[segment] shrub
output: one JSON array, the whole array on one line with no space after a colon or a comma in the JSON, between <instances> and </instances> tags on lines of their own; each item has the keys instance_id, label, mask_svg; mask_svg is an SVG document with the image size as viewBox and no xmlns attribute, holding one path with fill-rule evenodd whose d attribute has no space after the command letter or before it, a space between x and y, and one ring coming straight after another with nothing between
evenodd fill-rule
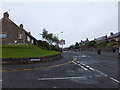
<instances>
[{"instance_id":1,"label":"shrub","mask_svg":"<svg viewBox=\"0 0 120 90\"><path fill-rule=\"evenodd\" d=\"M48 42L39 40L37 42L38 46L42 47L41 48L49 50L50 49L49 44Z\"/></svg>"},{"instance_id":2,"label":"shrub","mask_svg":"<svg viewBox=\"0 0 120 90\"><path fill-rule=\"evenodd\" d=\"M58 47L53 45L49 45L50 50L59 51L61 51L61 48Z\"/></svg>"}]
</instances>

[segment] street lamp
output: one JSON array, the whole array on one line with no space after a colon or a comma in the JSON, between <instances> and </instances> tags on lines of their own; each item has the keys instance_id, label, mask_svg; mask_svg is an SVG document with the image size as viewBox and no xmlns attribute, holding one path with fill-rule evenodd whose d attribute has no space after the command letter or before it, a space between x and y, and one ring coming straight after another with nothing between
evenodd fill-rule
<instances>
[{"instance_id":1,"label":"street lamp","mask_svg":"<svg viewBox=\"0 0 120 90\"><path fill-rule=\"evenodd\" d=\"M62 45L62 52L63 50L63 45L65 44L65 40L61 39L59 42L60 45ZM59 38L59 34L63 34L63 31L61 31L61 32L57 34L58 40Z\"/></svg>"}]
</instances>

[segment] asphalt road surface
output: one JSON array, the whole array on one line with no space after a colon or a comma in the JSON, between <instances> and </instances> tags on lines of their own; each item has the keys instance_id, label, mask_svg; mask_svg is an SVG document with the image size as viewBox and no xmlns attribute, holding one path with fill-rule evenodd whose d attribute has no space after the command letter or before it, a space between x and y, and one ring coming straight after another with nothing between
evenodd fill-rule
<instances>
[{"instance_id":1,"label":"asphalt road surface","mask_svg":"<svg viewBox=\"0 0 120 90\"><path fill-rule=\"evenodd\" d=\"M35 64L11 65L3 65L1 72L2 72L2 80L0 80L1 83L2 81L2 87L5 88L118 88L118 84L120 84L120 81L118 77L118 56L113 54L112 53L99 55L95 53L91 52L87 52L83 51L84 52L78 51L77 52L71 51L65 51L62 53L63 57L62 59L49 62L43 62Z\"/></svg>"}]
</instances>

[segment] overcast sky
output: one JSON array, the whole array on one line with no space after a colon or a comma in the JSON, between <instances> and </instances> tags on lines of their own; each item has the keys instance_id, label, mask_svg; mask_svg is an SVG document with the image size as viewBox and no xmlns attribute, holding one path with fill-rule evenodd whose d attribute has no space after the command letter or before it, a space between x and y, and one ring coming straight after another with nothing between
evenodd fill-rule
<instances>
[{"instance_id":1,"label":"overcast sky","mask_svg":"<svg viewBox=\"0 0 120 90\"><path fill-rule=\"evenodd\" d=\"M17 3L11 2L9 3L5 2L7 3L2 3L2 9L0 13L0 18L2 18L2 16L5 11L9 11L9 15L10 19L18 25L22 23L24 25L24 29L27 31L30 31L34 37L39 40L41 39L40 33L42 32L43 28L47 28L45 29L50 33L51 33L55 34L59 36L59 39L65 39L66 43L65 47L66 46L69 46L73 44L75 44L75 42L80 42L81 40L85 40L87 37L90 41L91 40L95 38L100 37L107 34L108 36L110 32L118 32L118 3L116 2L33 2L35 3L25 2L21 3L15 2ZM60 32L63 31L63 33ZM10 12L9 10L10 8Z\"/></svg>"}]
</instances>

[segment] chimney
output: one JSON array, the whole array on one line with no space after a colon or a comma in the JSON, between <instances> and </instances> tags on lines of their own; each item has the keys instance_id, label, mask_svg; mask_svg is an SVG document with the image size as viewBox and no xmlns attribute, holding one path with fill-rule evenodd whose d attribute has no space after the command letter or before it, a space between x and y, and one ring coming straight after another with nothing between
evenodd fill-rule
<instances>
[{"instance_id":1,"label":"chimney","mask_svg":"<svg viewBox=\"0 0 120 90\"><path fill-rule=\"evenodd\" d=\"M3 15L4 18L9 18L9 16L8 12L5 12Z\"/></svg>"},{"instance_id":2,"label":"chimney","mask_svg":"<svg viewBox=\"0 0 120 90\"><path fill-rule=\"evenodd\" d=\"M20 27L22 30L23 28L23 24L20 24L19 28Z\"/></svg>"},{"instance_id":3,"label":"chimney","mask_svg":"<svg viewBox=\"0 0 120 90\"><path fill-rule=\"evenodd\" d=\"M31 32L27 32L30 34L31 34Z\"/></svg>"},{"instance_id":4,"label":"chimney","mask_svg":"<svg viewBox=\"0 0 120 90\"><path fill-rule=\"evenodd\" d=\"M113 32L110 32L111 37L113 34Z\"/></svg>"},{"instance_id":5,"label":"chimney","mask_svg":"<svg viewBox=\"0 0 120 90\"><path fill-rule=\"evenodd\" d=\"M87 41L89 41L87 37L86 40Z\"/></svg>"},{"instance_id":6,"label":"chimney","mask_svg":"<svg viewBox=\"0 0 120 90\"><path fill-rule=\"evenodd\" d=\"M107 39L107 35L105 35L106 40Z\"/></svg>"}]
</instances>

